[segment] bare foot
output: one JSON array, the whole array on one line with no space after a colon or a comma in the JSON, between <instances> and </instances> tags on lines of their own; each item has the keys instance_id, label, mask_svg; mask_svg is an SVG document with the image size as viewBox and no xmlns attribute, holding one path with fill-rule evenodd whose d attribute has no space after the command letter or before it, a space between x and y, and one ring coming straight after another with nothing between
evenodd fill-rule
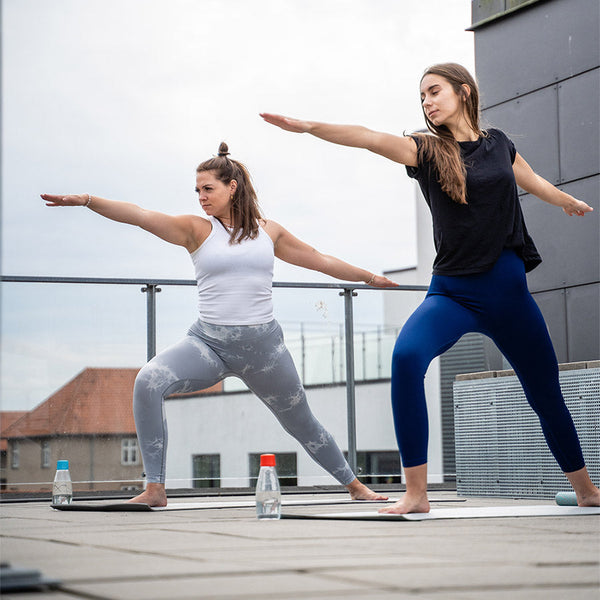
<instances>
[{"instance_id":1,"label":"bare foot","mask_svg":"<svg viewBox=\"0 0 600 600\"><path fill-rule=\"evenodd\" d=\"M406 493L403 498L391 506L382 508L377 512L388 514L429 513L430 511L430 506L426 493L425 495L417 494L415 495Z\"/></svg>"},{"instance_id":2,"label":"bare foot","mask_svg":"<svg viewBox=\"0 0 600 600\"><path fill-rule=\"evenodd\" d=\"M586 467L573 472L569 472L565 473L573 488L576 493L578 506L582 507L589 506L600 506L600 491L592 482Z\"/></svg>"},{"instance_id":3,"label":"bare foot","mask_svg":"<svg viewBox=\"0 0 600 600\"><path fill-rule=\"evenodd\" d=\"M578 506L583 507L596 507L600 506L600 490L596 487L595 491L590 494L582 495L577 495L577 500Z\"/></svg>"},{"instance_id":4,"label":"bare foot","mask_svg":"<svg viewBox=\"0 0 600 600\"><path fill-rule=\"evenodd\" d=\"M152 507L162 507L167 505L167 497L164 485L158 484L148 483L146 489L141 494L127 501L130 503L142 503Z\"/></svg>"},{"instance_id":5,"label":"bare foot","mask_svg":"<svg viewBox=\"0 0 600 600\"><path fill-rule=\"evenodd\" d=\"M370 500L372 501L377 500L382 501L388 499L388 496L382 495L375 492L363 484L357 479L354 479L350 484L346 486L347 489L350 494L352 500Z\"/></svg>"}]
</instances>

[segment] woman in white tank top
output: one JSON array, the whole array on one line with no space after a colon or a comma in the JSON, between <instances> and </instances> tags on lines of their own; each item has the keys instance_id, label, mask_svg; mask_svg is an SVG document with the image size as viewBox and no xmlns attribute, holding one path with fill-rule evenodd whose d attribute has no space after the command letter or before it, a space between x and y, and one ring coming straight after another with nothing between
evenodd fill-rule
<instances>
[{"instance_id":1,"label":"woman in white tank top","mask_svg":"<svg viewBox=\"0 0 600 600\"><path fill-rule=\"evenodd\" d=\"M386 500L358 481L332 437L310 412L304 390L283 339L281 329L273 317L271 292L274 256L295 265L321 272L342 280L361 281L376 287L389 287L397 285L388 279L319 252L292 235L278 223L263 218L246 168L239 162L228 158L228 147L222 142L217 157L204 162L196 170L196 188L201 206L208 218L192 215L173 216L144 209L134 204L106 199L90 195L61 195L41 194L47 206L84 206L111 220L138 226L169 242L187 248L194 265L198 287L200 317L181 341L162 351L140 370L134 388L134 416L147 479L146 491L131 500L155 506L166 506L165 477L167 430L163 409L164 398L174 393L204 389L230 375L237 375L265 403L286 430L299 441L312 458L348 489L352 499Z\"/></svg>"}]
</instances>

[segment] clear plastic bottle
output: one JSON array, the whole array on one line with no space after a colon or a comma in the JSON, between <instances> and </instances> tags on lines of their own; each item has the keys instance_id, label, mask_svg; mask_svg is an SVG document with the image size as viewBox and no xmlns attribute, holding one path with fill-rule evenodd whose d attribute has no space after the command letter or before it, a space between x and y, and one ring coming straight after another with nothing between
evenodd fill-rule
<instances>
[{"instance_id":1,"label":"clear plastic bottle","mask_svg":"<svg viewBox=\"0 0 600 600\"><path fill-rule=\"evenodd\" d=\"M57 469L53 484L52 499L52 504L71 504L73 495L71 478L69 471L69 464L68 460L59 460L57 463Z\"/></svg>"},{"instance_id":2,"label":"clear plastic bottle","mask_svg":"<svg viewBox=\"0 0 600 600\"><path fill-rule=\"evenodd\" d=\"M276 470L276 460L274 454L262 454L260 460L260 469L256 489L256 511L258 519L279 519L281 515L281 494L280 487Z\"/></svg>"}]
</instances>

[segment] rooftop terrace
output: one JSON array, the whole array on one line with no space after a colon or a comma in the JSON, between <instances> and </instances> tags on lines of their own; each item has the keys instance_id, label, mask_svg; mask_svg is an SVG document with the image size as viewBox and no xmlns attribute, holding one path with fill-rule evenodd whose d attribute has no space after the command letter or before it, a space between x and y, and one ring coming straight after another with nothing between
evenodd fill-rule
<instances>
[{"instance_id":1,"label":"rooftop terrace","mask_svg":"<svg viewBox=\"0 0 600 600\"><path fill-rule=\"evenodd\" d=\"M600 595L600 518L596 516L560 517L483 518L422 522L290 520L271 522L257 521L252 507L137 513L61 512L50 509L48 502L2 503L2 562L39 571L43 578L61 581L56 589L42 593L3 593L4 600L62 600L80 598L96 600L270 599L337 600L345 599L512 600L597 600ZM433 508L549 504L554 502L487 498L458 498L452 490L432 491ZM348 504L326 506L284 507L284 513L348 512ZM346 494L329 493L317 495L319 499L342 500ZM219 497L222 502L240 502L240 496ZM314 494L293 495L294 500L315 498ZM192 499L199 502L215 502L214 496ZM191 502L188 498L173 498L170 502ZM361 505L351 510L367 510ZM399 490L389 494L397 498Z\"/></svg>"}]
</instances>

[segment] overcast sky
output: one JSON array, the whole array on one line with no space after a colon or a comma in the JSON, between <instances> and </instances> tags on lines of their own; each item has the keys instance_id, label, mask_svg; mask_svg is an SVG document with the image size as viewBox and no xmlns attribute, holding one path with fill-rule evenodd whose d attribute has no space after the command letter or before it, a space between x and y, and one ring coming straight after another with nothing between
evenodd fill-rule
<instances>
[{"instance_id":1,"label":"overcast sky","mask_svg":"<svg viewBox=\"0 0 600 600\"><path fill-rule=\"evenodd\" d=\"M243 161L251 172L264 213L318 249L377 272L415 265L414 185L401 166L359 150L333 146L309 136L287 133L264 123L257 113L264 111L317 120L360 124L398 134L423 127L417 84L424 69L434 62L456 61L472 69L474 63L469 0L51 0L3 0L2 7L2 270L3 274L173 278L191 279L194 274L186 252L133 228L110 222L85 209L49 209L39 198L40 193L88 193L128 201L173 214L201 213L194 192L196 164L214 155L221 140L227 141L233 158ZM3 291L2 409L32 408L57 386L91 363L90 343L64 333L60 314L78 324L96 310L96 298L59 291L6 284ZM277 262L274 280L326 281L330 279ZM94 354L97 366L118 366L120 353L105 326L105 350ZM299 319L297 307L276 296L278 316L283 320ZM41 323L60 322L57 331L40 332ZM139 319L114 314L114 323ZM370 307L371 322L382 320ZM315 303L300 317L309 319ZM130 366L140 366L137 355Z\"/></svg>"}]
</instances>

